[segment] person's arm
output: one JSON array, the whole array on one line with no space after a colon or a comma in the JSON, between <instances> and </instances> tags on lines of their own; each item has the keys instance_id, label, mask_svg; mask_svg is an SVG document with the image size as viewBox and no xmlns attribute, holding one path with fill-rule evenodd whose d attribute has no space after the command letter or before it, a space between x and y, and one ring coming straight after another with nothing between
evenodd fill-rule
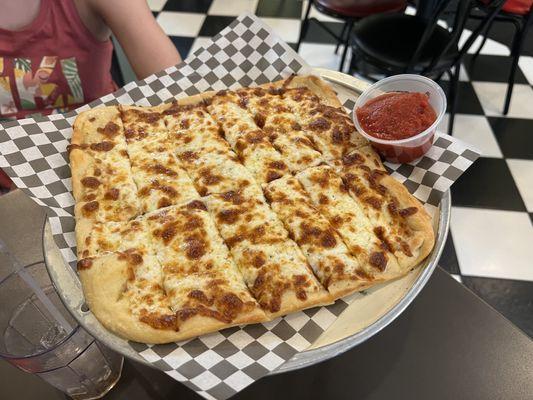
<instances>
[{"instance_id":1,"label":"person's arm","mask_svg":"<svg viewBox=\"0 0 533 400\"><path fill-rule=\"evenodd\" d=\"M167 68L180 62L181 58L175 47L157 23L148 6L146 0L90 0L91 7L105 22L119 42L138 78L142 79L151 74Z\"/></svg>"}]
</instances>

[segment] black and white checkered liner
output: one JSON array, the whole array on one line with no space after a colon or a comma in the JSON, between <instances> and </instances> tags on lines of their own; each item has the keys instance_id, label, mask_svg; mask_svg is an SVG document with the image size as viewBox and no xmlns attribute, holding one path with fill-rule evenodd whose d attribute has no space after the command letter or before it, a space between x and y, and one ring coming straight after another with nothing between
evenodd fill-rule
<instances>
[{"instance_id":1,"label":"black and white checkered liner","mask_svg":"<svg viewBox=\"0 0 533 400\"><path fill-rule=\"evenodd\" d=\"M66 260L72 264L76 261L73 209L74 200L71 194L70 171L66 149L71 137L73 121L79 112L101 105L122 104L154 105L179 97L184 97L208 91L257 85L283 78L293 73L302 74L313 72L309 66L267 26L252 15L244 14L219 34L204 48L198 50L183 63L137 82L131 83L114 93L103 97L73 112L4 123L0 135L0 165L17 185L40 204L47 207L55 239ZM277 368L296 353L305 350L319 337L351 302L356 294L338 301L333 305L299 312L266 323L225 330L180 343L150 346L131 342L132 347L153 365L207 398L225 399ZM393 175L405 184L408 189L428 205L437 206L441 195L478 156L468 145L448 136L439 136L430 153L410 165L387 164ZM339 97L347 109L353 108L353 95L339 87Z\"/></svg>"}]
</instances>

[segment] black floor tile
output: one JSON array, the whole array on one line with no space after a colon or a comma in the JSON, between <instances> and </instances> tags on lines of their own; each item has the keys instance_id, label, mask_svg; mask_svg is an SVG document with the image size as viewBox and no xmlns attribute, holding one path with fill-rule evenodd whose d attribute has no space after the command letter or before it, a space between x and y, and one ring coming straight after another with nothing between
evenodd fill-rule
<instances>
[{"instance_id":1,"label":"black floor tile","mask_svg":"<svg viewBox=\"0 0 533 400\"><path fill-rule=\"evenodd\" d=\"M195 39L196 38L190 37L183 37L169 36L169 37L174 44L183 60L184 59L188 56L188 55L191 48Z\"/></svg>"},{"instance_id":2,"label":"black floor tile","mask_svg":"<svg viewBox=\"0 0 533 400\"><path fill-rule=\"evenodd\" d=\"M312 43L329 44L336 44L337 42L335 38L331 35L324 29L315 21L310 21L307 33L302 42ZM324 24L335 33L340 36L342 30L343 24L342 22L321 22Z\"/></svg>"},{"instance_id":3,"label":"black floor tile","mask_svg":"<svg viewBox=\"0 0 533 400\"><path fill-rule=\"evenodd\" d=\"M256 15L260 17L296 18L300 20L302 13L302 1L271 0L259 0L256 11Z\"/></svg>"},{"instance_id":4,"label":"black floor tile","mask_svg":"<svg viewBox=\"0 0 533 400\"><path fill-rule=\"evenodd\" d=\"M533 282L489 278L471 277L462 276L463 285L464 284L526 333L533 338Z\"/></svg>"},{"instance_id":5,"label":"black floor tile","mask_svg":"<svg viewBox=\"0 0 533 400\"><path fill-rule=\"evenodd\" d=\"M532 225L533 223L533 212L530 212L529 214Z\"/></svg>"},{"instance_id":6,"label":"black floor tile","mask_svg":"<svg viewBox=\"0 0 533 400\"><path fill-rule=\"evenodd\" d=\"M469 82L459 81L458 85L456 101L456 113L467 114L484 115L484 112L480 102L471 83ZM443 89L447 97L448 95L449 81L444 81L440 80L439 84ZM449 105L450 101L448 100L448 107L447 111L449 111Z\"/></svg>"},{"instance_id":7,"label":"black floor tile","mask_svg":"<svg viewBox=\"0 0 533 400\"><path fill-rule=\"evenodd\" d=\"M512 42L515 32L514 27L512 23L507 22L495 21L490 31L488 36L492 39L509 47L511 46ZM531 29L526 37L522 55L526 55L533 56L533 34ZM466 27L470 29L475 25L475 21L468 21ZM477 46L473 48L477 50Z\"/></svg>"},{"instance_id":8,"label":"black floor tile","mask_svg":"<svg viewBox=\"0 0 533 400\"><path fill-rule=\"evenodd\" d=\"M488 158L480 157L452 186L452 196L454 205L458 206L477 207L495 209L519 211L525 211L525 206L512 177L509 169L504 159Z\"/></svg>"},{"instance_id":9,"label":"black floor tile","mask_svg":"<svg viewBox=\"0 0 533 400\"><path fill-rule=\"evenodd\" d=\"M217 16L207 15L201 28L198 36L204 36L211 37L217 34L228 25L236 19L232 16Z\"/></svg>"},{"instance_id":10,"label":"black floor tile","mask_svg":"<svg viewBox=\"0 0 533 400\"><path fill-rule=\"evenodd\" d=\"M213 0L168 0L164 7L163 6L163 11L193 12L200 13L207 13L208 10Z\"/></svg>"},{"instance_id":11,"label":"black floor tile","mask_svg":"<svg viewBox=\"0 0 533 400\"><path fill-rule=\"evenodd\" d=\"M488 119L504 157L511 158L533 159L533 120L525 119L519 119L504 117L488 117Z\"/></svg>"},{"instance_id":12,"label":"black floor tile","mask_svg":"<svg viewBox=\"0 0 533 400\"><path fill-rule=\"evenodd\" d=\"M463 63L467 71L469 79L472 81L503 82L508 82L511 66L512 58L510 57L490 55L479 55L475 60L472 55L467 54ZM518 84L527 84L529 83L519 67L516 72L514 82Z\"/></svg>"},{"instance_id":13,"label":"black floor tile","mask_svg":"<svg viewBox=\"0 0 533 400\"><path fill-rule=\"evenodd\" d=\"M460 274L460 269L452 237L451 232L449 232L439 263L439 265L443 268L448 272L452 274Z\"/></svg>"}]
</instances>

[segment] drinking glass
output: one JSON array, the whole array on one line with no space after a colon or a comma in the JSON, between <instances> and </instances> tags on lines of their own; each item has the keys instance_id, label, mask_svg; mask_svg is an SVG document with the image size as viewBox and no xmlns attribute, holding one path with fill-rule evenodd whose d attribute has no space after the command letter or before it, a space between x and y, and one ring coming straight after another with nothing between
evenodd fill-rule
<instances>
[{"instance_id":1,"label":"drinking glass","mask_svg":"<svg viewBox=\"0 0 533 400\"><path fill-rule=\"evenodd\" d=\"M75 400L84 400L100 398L111 389L120 378L123 361L123 357L103 346L79 326L62 303L52 284L43 261L22 267L0 238L0 356L20 369L37 375Z\"/></svg>"}]
</instances>

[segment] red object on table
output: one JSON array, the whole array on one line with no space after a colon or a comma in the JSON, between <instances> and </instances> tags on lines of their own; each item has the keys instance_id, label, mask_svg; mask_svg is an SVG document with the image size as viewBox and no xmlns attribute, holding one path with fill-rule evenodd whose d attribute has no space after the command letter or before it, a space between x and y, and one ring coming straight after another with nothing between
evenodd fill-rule
<instances>
[{"instance_id":1,"label":"red object on table","mask_svg":"<svg viewBox=\"0 0 533 400\"><path fill-rule=\"evenodd\" d=\"M11 180L5 172L1 169L0 170L0 189L11 189L13 185L12 181Z\"/></svg>"},{"instance_id":2,"label":"red object on table","mask_svg":"<svg viewBox=\"0 0 533 400\"><path fill-rule=\"evenodd\" d=\"M523 15L528 13L533 5L533 0L507 0L503 6L502 11L514 14Z\"/></svg>"},{"instance_id":3,"label":"red object on table","mask_svg":"<svg viewBox=\"0 0 533 400\"><path fill-rule=\"evenodd\" d=\"M394 144L388 144L373 142L372 145L376 150L390 162L399 163L408 163L423 156L432 146L434 138L434 133L432 133L420 144L416 146L405 146Z\"/></svg>"},{"instance_id":4,"label":"red object on table","mask_svg":"<svg viewBox=\"0 0 533 400\"><path fill-rule=\"evenodd\" d=\"M388 140L399 140L408 138L416 135L426 130L434 123L437 118L436 112L430 104L428 95L424 93L414 92L389 92L372 99L356 110L357 117L361 126L366 133L379 139Z\"/></svg>"},{"instance_id":5,"label":"red object on table","mask_svg":"<svg viewBox=\"0 0 533 400\"><path fill-rule=\"evenodd\" d=\"M407 0L315 0L315 4L319 7L322 7L345 17L357 19L373 14L385 12L398 12L403 11L407 5Z\"/></svg>"}]
</instances>

